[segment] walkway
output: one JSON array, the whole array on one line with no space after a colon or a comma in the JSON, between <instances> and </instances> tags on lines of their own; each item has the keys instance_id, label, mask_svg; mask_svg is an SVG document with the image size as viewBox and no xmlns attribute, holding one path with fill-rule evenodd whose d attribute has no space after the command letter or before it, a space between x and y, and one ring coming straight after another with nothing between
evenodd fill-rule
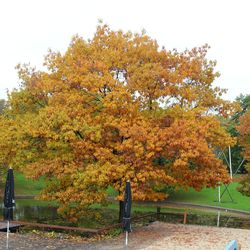
<instances>
[{"instance_id":1,"label":"walkway","mask_svg":"<svg viewBox=\"0 0 250 250\"><path fill-rule=\"evenodd\" d=\"M201 226L175 224L171 224L159 222L155 222L147 226L135 229L129 236L129 250L138 250L142 249L149 250L162 250L166 249L177 250L184 250L189 249L196 250L204 249L208 250L210 249L223 250L225 245L232 239L235 239L239 241L243 250L250 250L250 230ZM38 235L34 235L10 234L10 249L40 250L45 249L65 249L72 250L76 249L81 250L124 250L124 234L109 240L99 241L92 243L87 243L82 240L69 240L57 238L43 238ZM0 233L0 241L1 249L5 249L6 239L6 233Z\"/></svg>"}]
</instances>

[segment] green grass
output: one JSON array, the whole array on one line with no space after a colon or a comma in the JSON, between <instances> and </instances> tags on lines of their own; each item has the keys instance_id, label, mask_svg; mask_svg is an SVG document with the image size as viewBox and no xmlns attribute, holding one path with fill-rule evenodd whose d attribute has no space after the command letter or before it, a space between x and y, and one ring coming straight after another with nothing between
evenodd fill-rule
<instances>
[{"instance_id":1,"label":"green grass","mask_svg":"<svg viewBox=\"0 0 250 250\"><path fill-rule=\"evenodd\" d=\"M36 181L25 178L25 176L17 172L15 174L15 191L16 195L36 195L40 194L41 190L45 187L45 183L43 178L40 178L40 179Z\"/></svg>"},{"instance_id":2,"label":"green grass","mask_svg":"<svg viewBox=\"0 0 250 250\"><path fill-rule=\"evenodd\" d=\"M231 195L234 201L235 202L231 202L231 200L229 196L227 191L226 191L221 199L221 203L219 205L218 200L218 188L213 189L211 188L205 188L198 192L193 189L189 189L188 191L182 190L177 191L172 193L169 198L170 201L183 202L198 204L216 206L220 206L222 207L235 209L244 210L250 211L250 197L244 196L239 192L236 189L239 184L236 182L230 184L228 188ZM221 193L224 191L225 187L222 185L221 189Z\"/></svg>"},{"instance_id":3,"label":"green grass","mask_svg":"<svg viewBox=\"0 0 250 250\"><path fill-rule=\"evenodd\" d=\"M178 191L173 192L170 194L169 201L182 202L214 206L220 206L222 207L236 209L250 211L250 197L244 196L238 191L237 190L238 185L239 187L239 182L232 182L228 187L228 189L234 201L235 202L232 202L229 195L227 191L226 191L221 199L221 203L219 205L218 200L218 188L205 188L203 189L199 192L191 188L190 189L186 191L182 189ZM109 196L115 196L116 194L114 190L110 187L107 192L108 192ZM221 185L221 195L225 189L225 185Z\"/></svg>"},{"instance_id":4,"label":"green grass","mask_svg":"<svg viewBox=\"0 0 250 250\"><path fill-rule=\"evenodd\" d=\"M22 174L18 172L15 172L14 174L15 186L15 194L16 196L21 195L36 195L40 194L41 190L45 187L45 183L43 178L39 178L41 179L35 181L25 178L26 177ZM0 183L0 189L2 190L2 194L4 191L5 182Z\"/></svg>"},{"instance_id":5,"label":"green grass","mask_svg":"<svg viewBox=\"0 0 250 250\"><path fill-rule=\"evenodd\" d=\"M115 189L110 186L109 186L107 190L107 192L108 196L113 197L117 196L118 194L118 193Z\"/></svg>"},{"instance_id":6,"label":"green grass","mask_svg":"<svg viewBox=\"0 0 250 250\"><path fill-rule=\"evenodd\" d=\"M240 192L236 189L239 184L235 182L229 185L229 190L234 202L231 202L230 198L227 192L223 195L220 205L218 202L218 188L213 189L211 188L205 188L198 192L193 189L189 189L188 191L182 190L176 191L170 194L169 200L171 201L192 203L197 204L216 206L219 206L227 208L237 209L250 211L250 197L243 196ZM15 172L15 195L38 195L45 186L45 182L43 178L37 181L30 180L25 178L21 173ZM150 207L143 205L136 205L136 209L147 212L155 211L155 207L150 208ZM108 195L114 197L118 194L112 187L109 187L107 191ZM36 204L46 205L50 203L47 202L35 201ZM108 208L114 208L118 205L114 204L110 204ZM0 183L0 188L4 191L4 183ZM221 194L225 188L222 184ZM29 201L23 201L28 205ZM93 205L94 207L98 205Z\"/></svg>"}]
</instances>

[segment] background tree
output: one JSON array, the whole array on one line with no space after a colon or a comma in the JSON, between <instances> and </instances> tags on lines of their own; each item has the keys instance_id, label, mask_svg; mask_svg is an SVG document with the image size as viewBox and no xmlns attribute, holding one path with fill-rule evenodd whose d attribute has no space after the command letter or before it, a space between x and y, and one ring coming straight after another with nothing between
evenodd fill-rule
<instances>
[{"instance_id":1,"label":"background tree","mask_svg":"<svg viewBox=\"0 0 250 250\"><path fill-rule=\"evenodd\" d=\"M0 182L4 182L3 181L5 177L5 167L2 165L0 165ZM3 113L5 105L5 101L4 99L0 99L0 117ZM0 189L0 193L2 194L3 192L4 191Z\"/></svg>"},{"instance_id":2,"label":"background tree","mask_svg":"<svg viewBox=\"0 0 250 250\"><path fill-rule=\"evenodd\" d=\"M250 110L248 109L244 115L240 118L240 124L237 128L240 134L239 139L240 146L241 144L243 148L243 155L246 160L247 160L246 169L248 170L248 174L245 179L241 182L241 186L237 189L245 195L250 196L250 176L249 172L250 168L249 164L250 156L250 131L249 127L250 117Z\"/></svg>"},{"instance_id":3,"label":"background tree","mask_svg":"<svg viewBox=\"0 0 250 250\"><path fill-rule=\"evenodd\" d=\"M238 130L237 129L237 125L238 127L240 121L240 117L244 115L248 109L250 105L250 95L244 95L241 94L236 98L236 102L239 104L239 108L231 117L227 118L222 118L224 122L222 122L227 129L227 130L231 135L231 136L236 138L240 135ZM242 149L242 147L237 139L237 142L231 149L232 165L233 173L238 169L238 174L239 173L246 173L246 169L245 166L247 162L248 161L244 161L242 165L243 158ZM228 155L228 150L226 150L226 154ZM238 168L240 165L241 163L241 167L239 169Z\"/></svg>"},{"instance_id":4,"label":"background tree","mask_svg":"<svg viewBox=\"0 0 250 250\"><path fill-rule=\"evenodd\" d=\"M3 112L5 105L5 100L4 99L0 99L0 115L4 114L3 113Z\"/></svg>"},{"instance_id":5,"label":"background tree","mask_svg":"<svg viewBox=\"0 0 250 250\"><path fill-rule=\"evenodd\" d=\"M214 150L218 147L225 147L235 142L221 125L216 116L217 114L225 116L230 115L234 106L220 98L224 90L211 86L218 73L214 71L215 62L206 60L207 45L182 52L160 49L156 41L144 34L136 34L113 31L106 25L99 25L92 40L86 41L78 36L74 37L65 54L50 51L45 60L47 71L38 71L25 65L18 67L19 76L22 82L20 89L11 93L8 100L8 108L4 117L0 121L0 161L11 165L33 178L46 177L47 186L40 198L59 201L60 206L58 211L76 220L85 208L94 203L105 203L107 199L106 189L110 186L118 191L117 199L122 200L125 181L130 178L134 200L163 200L168 196L161 188L167 185L186 187L192 187L199 190L203 187L215 187L218 182L229 182L228 173L220 160L215 157Z\"/></svg>"}]
</instances>

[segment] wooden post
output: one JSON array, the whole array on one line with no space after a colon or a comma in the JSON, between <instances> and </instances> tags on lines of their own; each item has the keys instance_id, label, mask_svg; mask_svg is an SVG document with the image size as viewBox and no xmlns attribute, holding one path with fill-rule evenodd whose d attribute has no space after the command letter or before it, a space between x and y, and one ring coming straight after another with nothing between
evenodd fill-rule
<instances>
[{"instance_id":1,"label":"wooden post","mask_svg":"<svg viewBox=\"0 0 250 250\"><path fill-rule=\"evenodd\" d=\"M160 218L160 213L161 207L157 207L157 220L161 219Z\"/></svg>"},{"instance_id":2,"label":"wooden post","mask_svg":"<svg viewBox=\"0 0 250 250\"><path fill-rule=\"evenodd\" d=\"M187 210L185 210L184 215L183 224L186 224L187 222Z\"/></svg>"}]
</instances>

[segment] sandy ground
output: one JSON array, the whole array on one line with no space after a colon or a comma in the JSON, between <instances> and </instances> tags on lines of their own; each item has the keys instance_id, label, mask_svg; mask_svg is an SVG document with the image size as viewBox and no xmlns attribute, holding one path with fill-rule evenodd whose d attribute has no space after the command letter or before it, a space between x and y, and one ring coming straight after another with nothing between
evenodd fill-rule
<instances>
[{"instance_id":1,"label":"sandy ground","mask_svg":"<svg viewBox=\"0 0 250 250\"><path fill-rule=\"evenodd\" d=\"M205 226L183 225L178 225L159 223L153 223L150 227L152 231L156 231L160 229L166 233L166 235L158 241L143 249L149 250L168 249L175 250L189 249L196 250L207 249L205 250L212 249L217 250L224 249L227 243L233 239L237 240L240 244L242 250L250 249L250 230L238 229L227 228L209 227Z\"/></svg>"},{"instance_id":2,"label":"sandy ground","mask_svg":"<svg viewBox=\"0 0 250 250\"><path fill-rule=\"evenodd\" d=\"M243 250L250 249L250 230L201 226L176 224L171 224L160 222L154 222L148 226L137 228L129 235L129 246L125 249L124 242L124 236L123 234L110 240L99 241L94 243L87 243L83 241L76 241L61 239L47 239L34 235L10 234L10 249L23 249L27 250L32 249L78 249L99 250L97 249L106 250L139 250L143 249L148 250L159 250L163 249L174 250L184 250L188 249L193 250L207 250L211 249L216 250L223 250L226 245L230 240L235 239L241 244L241 249ZM0 233L0 249L6 249L6 233Z\"/></svg>"}]
</instances>

